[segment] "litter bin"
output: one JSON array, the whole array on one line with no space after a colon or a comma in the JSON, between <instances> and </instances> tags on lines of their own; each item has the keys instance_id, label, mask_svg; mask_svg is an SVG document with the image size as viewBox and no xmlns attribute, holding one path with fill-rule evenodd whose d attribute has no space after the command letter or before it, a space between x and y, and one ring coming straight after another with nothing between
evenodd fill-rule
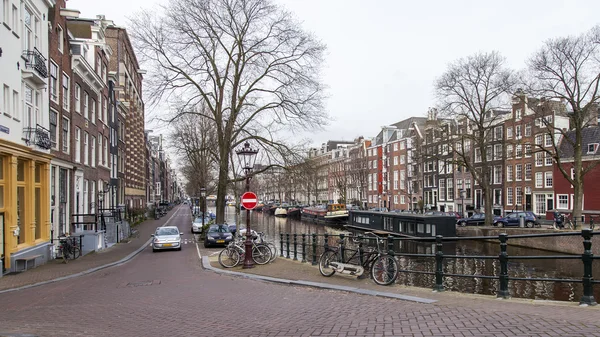
<instances>
[{"instance_id":1,"label":"litter bin","mask_svg":"<svg viewBox=\"0 0 600 337\"><path fill-rule=\"evenodd\" d=\"M525 220L523 215L521 215L523 214L519 215L519 227L524 228L525 226Z\"/></svg>"}]
</instances>

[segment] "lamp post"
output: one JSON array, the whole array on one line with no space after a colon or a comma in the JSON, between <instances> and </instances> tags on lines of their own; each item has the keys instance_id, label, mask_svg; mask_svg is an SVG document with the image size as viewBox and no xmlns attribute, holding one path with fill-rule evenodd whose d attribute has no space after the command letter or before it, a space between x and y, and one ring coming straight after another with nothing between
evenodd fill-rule
<instances>
[{"instance_id":1,"label":"lamp post","mask_svg":"<svg viewBox=\"0 0 600 337\"><path fill-rule=\"evenodd\" d=\"M101 224L102 226L102 230L106 230L105 225L103 208L104 194L106 194L109 190L109 186L107 182L106 187L99 186L99 187L104 189L98 191L98 203L99 205L98 210L100 213Z\"/></svg>"},{"instance_id":2,"label":"lamp post","mask_svg":"<svg viewBox=\"0 0 600 337\"><path fill-rule=\"evenodd\" d=\"M465 213L464 200L466 192L464 189L462 189L460 190L461 204L461 216L464 218L466 218Z\"/></svg>"},{"instance_id":3,"label":"lamp post","mask_svg":"<svg viewBox=\"0 0 600 337\"><path fill-rule=\"evenodd\" d=\"M206 195L206 188L203 187L199 190L201 190L201 195L203 204L202 205L202 226L204 230L205 220L204 222L206 210L205 204L206 205L205 199Z\"/></svg>"},{"instance_id":4,"label":"lamp post","mask_svg":"<svg viewBox=\"0 0 600 337\"><path fill-rule=\"evenodd\" d=\"M254 166L258 149L251 149L249 142L245 142L244 146L236 151L236 153L240 162L240 166L244 171L246 178L246 192L250 192L250 186L251 172ZM245 252L245 256L243 268L254 268L252 257L252 241L251 237L250 214L250 210L246 208L246 231Z\"/></svg>"}]
</instances>

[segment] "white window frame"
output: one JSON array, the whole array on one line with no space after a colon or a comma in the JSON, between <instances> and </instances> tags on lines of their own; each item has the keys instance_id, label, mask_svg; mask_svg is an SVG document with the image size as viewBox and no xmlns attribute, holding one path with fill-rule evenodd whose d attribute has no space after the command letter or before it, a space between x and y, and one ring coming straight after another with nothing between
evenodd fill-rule
<instances>
[{"instance_id":1,"label":"white window frame","mask_svg":"<svg viewBox=\"0 0 600 337\"><path fill-rule=\"evenodd\" d=\"M69 111L70 107L70 78L67 74L63 72L62 75L62 83L61 87L63 98L62 105L64 110Z\"/></svg>"},{"instance_id":2,"label":"white window frame","mask_svg":"<svg viewBox=\"0 0 600 337\"><path fill-rule=\"evenodd\" d=\"M532 177L532 166L534 166L530 163L525 163L524 166L523 171L524 169L524 180L527 181L531 181Z\"/></svg>"},{"instance_id":3,"label":"white window frame","mask_svg":"<svg viewBox=\"0 0 600 337\"><path fill-rule=\"evenodd\" d=\"M543 188L544 184L544 176L542 172L536 172L535 177L535 187L538 188Z\"/></svg>"},{"instance_id":4,"label":"white window frame","mask_svg":"<svg viewBox=\"0 0 600 337\"><path fill-rule=\"evenodd\" d=\"M569 195L567 194L557 194L556 197L556 209L569 209ZM563 202L561 204L561 198Z\"/></svg>"},{"instance_id":5,"label":"white window frame","mask_svg":"<svg viewBox=\"0 0 600 337\"><path fill-rule=\"evenodd\" d=\"M545 144L543 144L547 147L552 146L553 144L552 135L550 134L545 134Z\"/></svg>"},{"instance_id":6,"label":"white window frame","mask_svg":"<svg viewBox=\"0 0 600 337\"><path fill-rule=\"evenodd\" d=\"M507 165L506 168L506 180L509 181L513 181L513 166L511 165Z\"/></svg>"},{"instance_id":7,"label":"white window frame","mask_svg":"<svg viewBox=\"0 0 600 337\"><path fill-rule=\"evenodd\" d=\"M96 167L96 137L92 136L90 142L91 160L90 164L92 167Z\"/></svg>"},{"instance_id":8,"label":"white window frame","mask_svg":"<svg viewBox=\"0 0 600 337\"><path fill-rule=\"evenodd\" d=\"M70 139L71 141L70 134L71 129L70 126L70 119L64 116L62 116L62 125L60 129L61 131L60 136L61 134L61 149L63 153L69 154L70 152ZM66 131L66 136L65 138L64 132ZM66 130L65 129L66 126Z\"/></svg>"},{"instance_id":9,"label":"white window frame","mask_svg":"<svg viewBox=\"0 0 600 337\"><path fill-rule=\"evenodd\" d=\"M81 163L81 129L78 127L76 127L75 134L75 162L80 163Z\"/></svg>"},{"instance_id":10,"label":"white window frame","mask_svg":"<svg viewBox=\"0 0 600 337\"><path fill-rule=\"evenodd\" d=\"M58 77L59 69L58 65L53 61L51 59L50 64L49 80L50 92L50 97L51 101L58 104L60 94L59 89L59 81Z\"/></svg>"},{"instance_id":11,"label":"white window frame","mask_svg":"<svg viewBox=\"0 0 600 337\"><path fill-rule=\"evenodd\" d=\"M63 53L64 39L64 31L62 27L63 26L57 25L57 33L58 47L57 45L58 50L61 54Z\"/></svg>"},{"instance_id":12,"label":"white window frame","mask_svg":"<svg viewBox=\"0 0 600 337\"><path fill-rule=\"evenodd\" d=\"M544 184L545 188L552 188L553 186L553 174L550 170L549 172L544 172Z\"/></svg>"},{"instance_id":13,"label":"white window frame","mask_svg":"<svg viewBox=\"0 0 600 337\"><path fill-rule=\"evenodd\" d=\"M506 195L507 199L507 205L513 205L514 201L513 188L511 187L507 187L507 191Z\"/></svg>"},{"instance_id":14,"label":"white window frame","mask_svg":"<svg viewBox=\"0 0 600 337\"><path fill-rule=\"evenodd\" d=\"M89 165L89 140L90 138L89 133L84 131L83 143L84 147L83 151L84 151L83 155L84 165Z\"/></svg>"},{"instance_id":15,"label":"white window frame","mask_svg":"<svg viewBox=\"0 0 600 337\"><path fill-rule=\"evenodd\" d=\"M96 100L92 98L90 100L90 119L93 124L96 124Z\"/></svg>"},{"instance_id":16,"label":"white window frame","mask_svg":"<svg viewBox=\"0 0 600 337\"><path fill-rule=\"evenodd\" d=\"M507 135L506 136L507 139L512 139L513 137L513 128L511 127L507 127L506 132Z\"/></svg>"},{"instance_id":17,"label":"white window frame","mask_svg":"<svg viewBox=\"0 0 600 337\"><path fill-rule=\"evenodd\" d=\"M536 167L540 167L544 166L544 152L536 152L535 155L535 165Z\"/></svg>"},{"instance_id":18,"label":"white window frame","mask_svg":"<svg viewBox=\"0 0 600 337\"><path fill-rule=\"evenodd\" d=\"M83 108L83 116L84 118L89 120L89 94L85 91L84 90Z\"/></svg>"},{"instance_id":19,"label":"white window frame","mask_svg":"<svg viewBox=\"0 0 600 337\"><path fill-rule=\"evenodd\" d=\"M75 112L80 113L81 113L81 87L77 82L75 85L75 91L74 95L75 103L74 101L75 107Z\"/></svg>"}]
</instances>

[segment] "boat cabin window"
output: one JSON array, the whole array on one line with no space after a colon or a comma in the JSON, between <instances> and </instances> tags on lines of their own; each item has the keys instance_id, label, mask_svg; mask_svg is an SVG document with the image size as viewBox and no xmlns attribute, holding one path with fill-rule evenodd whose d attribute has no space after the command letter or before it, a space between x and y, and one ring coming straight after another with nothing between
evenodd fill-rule
<instances>
[{"instance_id":1,"label":"boat cabin window","mask_svg":"<svg viewBox=\"0 0 600 337\"><path fill-rule=\"evenodd\" d=\"M424 233L424 224L420 223L418 224L417 225L417 232L420 233Z\"/></svg>"},{"instance_id":2,"label":"boat cabin window","mask_svg":"<svg viewBox=\"0 0 600 337\"><path fill-rule=\"evenodd\" d=\"M431 233L431 229L432 225L430 224L426 224L426 232L427 234Z\"/></svg>"}]
</instances>

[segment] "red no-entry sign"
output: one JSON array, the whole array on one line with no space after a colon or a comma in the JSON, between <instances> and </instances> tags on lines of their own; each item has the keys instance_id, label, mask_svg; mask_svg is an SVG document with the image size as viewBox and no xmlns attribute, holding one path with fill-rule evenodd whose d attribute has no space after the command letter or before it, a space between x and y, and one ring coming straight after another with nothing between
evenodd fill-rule
<instances>
[{"instance_id":1,"label":"red no-entry sign","mask_svg":"<svg viewBox=\"0 0 600 337\"><path fill-rule=\"evenodd\" d=\"M242 195L241 199L241 203L244 208L250 210L254 209L257 205L258 202L256 193L251 192L246 192Z\"/></svg>"}]
</instances>

